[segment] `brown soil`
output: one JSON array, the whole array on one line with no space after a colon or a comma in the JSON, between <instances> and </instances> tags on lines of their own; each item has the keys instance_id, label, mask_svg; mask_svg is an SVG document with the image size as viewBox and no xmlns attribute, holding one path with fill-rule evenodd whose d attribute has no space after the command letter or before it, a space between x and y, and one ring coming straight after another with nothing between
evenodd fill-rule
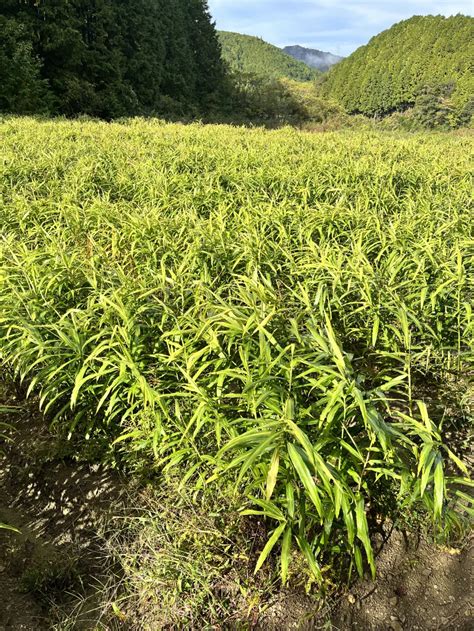
<instances>
[{"instance_id":1,"label":"brown soil","mask_svg":"<svg viewBox=\"0 0 474 631\"><path fill-rule=\"evenodd\" d=\"M339 631L471 631L474 627L473 589L474 585L474 547L472 541L466 541L462 547L452 548L435 546L432 542L405 538L402 533L394 531L378 556L376 581L366 580L358 581L353 588L340 595L331 602L326 602L318 612L311 598L289 593L281 595L268 610L260 626L261 630L287 631L294 629L305 631L316 629Z\"/></svg>"},{"instance_id":2,"label":"brown soil","mask_svg":"<svg viewBox=\"0 0 474 631\"><path fill-rule=\"evenodd\" d=\"M95 594L108 573L107 561L101 553L100 533L113 514L120 511L123 505L124 487L116 474L101 467L77 463L70 457L60 458L61 446L42 421L27 407L22 406L21 414L15 414L7 419L3 414L1 420L10 423L14 429L8 432L12 440L1 445L0 460L0 521L18 529L20 533L0 529L0 592L3 602L0 608L0 631L42 631L48 629L99 629L97 615L92 611L96 609ZM69 626L54 626L64 618L75 621Z\"/></svg>"},{"instance_id":3,"label":"brown soil","mask_svg":"<svg viewBox=\"0 0 474 631\"><path fill-rule=\"evenodd\" d=\"M474 629L473 589L474 585L474 547L472 541L468 541L460 548L437 547L426 541L407 540L400 532L394 532L378 558L377 566L378 572L376 582L360 581L341 601L335 609L332 619L335 629L348 629L369 631L388 630L399 631L403 630L416 631L435 630L466 631Z\"/></svg>"}]
</instances>

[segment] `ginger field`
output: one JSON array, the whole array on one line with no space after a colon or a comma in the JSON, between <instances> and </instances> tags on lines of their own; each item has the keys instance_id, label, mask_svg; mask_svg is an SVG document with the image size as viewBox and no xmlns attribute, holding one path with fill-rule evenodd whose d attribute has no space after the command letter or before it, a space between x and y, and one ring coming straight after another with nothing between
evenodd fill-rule
<instances>
[{"instance_id":1,"label":"ginger field","mask_svg":"<svg viewBox=\"0 0 474 631\"><path fill-rule=\"evenodd\" d=\"M283 584L304 566L317 585L340 561L360 574L376 571L371 534L382 519L419 510L436 529L460 531L472 507L460 436L468 422L472 402L474 259L471 136L440 134L410 135L347 131L312 135L291 129L271 131L135 120L114 123L6 118L0 121L0 361L19 381L59 432L93 446L95 457L131 473L138 470L160 475L176 472L184 488L222 491L231 485L241 496L241 515L264 523L266 535L254 565L257 570L272 563Z\"/></svg>"}]
</instances>

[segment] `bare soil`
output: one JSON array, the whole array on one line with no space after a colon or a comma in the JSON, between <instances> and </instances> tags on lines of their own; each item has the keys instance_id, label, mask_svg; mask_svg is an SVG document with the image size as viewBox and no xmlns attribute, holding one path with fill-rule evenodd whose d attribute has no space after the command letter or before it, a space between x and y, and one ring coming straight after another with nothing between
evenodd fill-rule
<instances>
[{"instance_id":1,"label":"bare soil","mask_svg":"<svg viewBox=\"0 0 474 631\"><path fill-rule=\"evenodd\" d=\"M1 420L10 422L13 429L2 432L10 435L11 440L1 445L0 460L0 521L18 529L19 533L0 529L0 592L3 603L0 609L0 631L40 631L57 628L86 630L100 628L96 607L95 596L110 570L102 553L100 533L113 516L124 508L124 486L116 473L101 467L76 462L70 455L60 456L62 447L55 436L49 432L44 422L26 406L22 406L20 414L14 414L7 420L3 414ZM66 627L60 622L67 618L72 622ZM3 403L14 403L3 399Z\"/></svg>"},{"instance_id":2,"label":"bare soil","mask_svg":"<svg viewBox=\"0 0 474 631\"><path fill-rule=\"evenodd\" d=\"M465 541L461 547L448 547L436 546L432 542L404 536L401 532L394 531L383 547L377 559L377 580L359 580L355 585L324 604L318 612L312 598L290 593L282 594L268 610L259 627L264 631L287 631L294 629L305 631L316 629L339 631L471 631L474 627L473 589L474 585L474 547L472 539Z\"/></svg>"},{"instance_id":3,"label":"bare soil","mask_svg":"<svg viewBox=\"0 0 474 631\"><path fill-rule=\"evenodd\" d=\"M386 629L415 631L436 630L468 631L474 629L473 589L474 585L474 548L472 540L466 541L462 547L442 547L423 540L419 541L412 537L408 539L402 533L395 531L379 555L377 565L377 579L375 583L367 580L361 581L340 601L332 616L333 628L375 631Z\"/></svg>"}]
</instances>

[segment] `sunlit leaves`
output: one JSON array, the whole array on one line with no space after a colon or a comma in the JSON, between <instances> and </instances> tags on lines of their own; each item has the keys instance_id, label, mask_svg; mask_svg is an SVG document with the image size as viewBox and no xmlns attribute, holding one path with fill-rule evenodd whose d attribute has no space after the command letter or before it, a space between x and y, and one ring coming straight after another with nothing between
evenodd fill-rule
<instances>
[{"instance_id":1,"label":"sunlit leaves","mask_svg":"<svg viewBox=\"0 0 474 631\"><path fill-rule=\"evenodd\" d=\"M315 136L290 130L268 132L217 127L169 125L148 121L104 125L90 122L11 120L0 123L6 132L0 183L0 359L12 366L47 415L68 433L107 443L111 456L166 471L185 466L182 485L218 485L225 475L233 480L235 493L246 498L241 513L264 521L268 531L257 566L276 558L283 582L289 580L293 555L302 556L318 581L326 558L332 554L351 554L358 572L375 568L371 546L371 514L380 488L390 489L401 506L421 500L440 524L454 498L467 513L471 508L463 489L466 468L453 446L443 444L442 418L430 399L415 391L415 381L458 371L472 359L474 327L472 316L472 253L468 140L462 137L411 138L343 133Z\"/></svg>"}]
</instances>

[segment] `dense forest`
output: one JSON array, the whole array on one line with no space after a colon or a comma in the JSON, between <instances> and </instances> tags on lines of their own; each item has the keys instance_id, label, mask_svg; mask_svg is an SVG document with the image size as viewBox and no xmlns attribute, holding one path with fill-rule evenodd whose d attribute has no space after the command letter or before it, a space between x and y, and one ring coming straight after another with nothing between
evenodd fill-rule
<instances>
[{"instance_id":1,"label":"dense forest","mask_svg":"<svg viewBox=\"0 0 474 631\"><path fill-rule=\"evenodd\" d=\"M219 38L222 48L222 54L231 71L239 73L251 73L259 76L276 79L285 78L300 81L311 81L319 75L318 71L309 67L305 63L294 58L277 47L257 37L230 32L218 31Z\"/></svg>"},{"instance_id":2,"label":"dense forest","mask_svg":"<svg viewBox=\"0 0 474 631\"><path fill-rule=\"evenodd\" d=\"M201 0L70 0L0 0L0 86L0 110L20 113L43 112L71 115L81 113L108 118L126 115L164 113L180 115L195 114L212 109L221 97L225 76L218 39L208 11L207 1Z\"/></svg>"},{"instance_id":3,"label":"dense forest","mask_svg":"<svg viewBox=\"0 0 474 631\"><path fill-rule=\"evenodd\" d=\"M399 23L375 37L365 46L360 47L349 57L330 70L323 80L322 89L324 95L336 98L349 112L370 115L383 115L417 105L427 118L439 116L458 116L461 122L469 122L473 109L474 80L472 65L474 57L474 18L458 15L447 19L442 16L415 16Z\"/></svg>"}]
</instances>

